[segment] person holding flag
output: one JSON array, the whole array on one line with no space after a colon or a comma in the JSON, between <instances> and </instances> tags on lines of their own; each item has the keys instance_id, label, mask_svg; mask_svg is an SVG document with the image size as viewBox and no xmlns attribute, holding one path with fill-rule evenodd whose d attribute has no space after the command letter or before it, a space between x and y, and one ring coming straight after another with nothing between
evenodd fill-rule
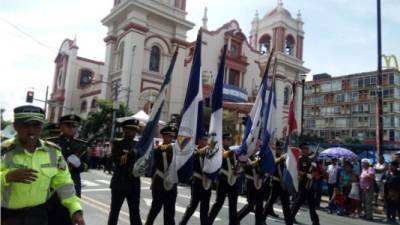
<instances>
[{"instance_id":1,"label":"person holding flag","mask_svg":"<svg viewBox=\"0 0 400 225\"><path fill-rule=\"evenodd\" d=\"M300 177L299 184L299 191L297 197L291 210L291 217L293 221L297 223L295 219L297 213L302 204L307 201L309 208L309 212L311 220L313 225L319 225L319 218L316 212L315 203L315 195L314 191L312 187L313 177L313 171L316 169L317 165L310 157L310 151L309 147L307 143L300 144L301 154L299 161L299 179Z\"/></svg>"},{"instance_id":2,"label":"person holding flag","mask_svg":"<svg viewBox=\"0 0 400 225\"><path fill-rule=\"evenodd\" d=\"M277 197L279 197L281 201L284 218L286 225L292 225L293 223L291 219L290 210L290 200L289 198L290 194L285 188L283 184L282 176L284 169L285 160L286 158L284 153L283 155L283 146L284 148L283 142L279 141L275 141L275 172L271 177L269 185L270 185L270 192L268 196L267 202L264 209L263 216L263 221L266 221L268 215L273 209L273 205L276 201Z\"/></svg>"},{"instance_id":3,"label":"person holding flag","mask_svg":"<svg viewBox=\"0 0 400 225\"><path fill-rule=\"evenodd\" d=\"M227 45L224 45L222 57L212 95L211 102L211 106L212 112L210 120L209 139L209 144L207 145L208 134L206 133L202 138L198 139L198 145L196 153L195 151L194 168L195 172L192 181L192 194L190 203L180 223L182 225L186 224L196 208L199 202L201 202L200 209L200 219L201 225L205 225L208 224L208 216L209 202L211 195L211 184L217 176L221 167L222 161L222 153L223 149L222 140L222 128L223 110L222 106L223 102L223 83L225 64L225 58L227 49Z\"/></svg>"},{"instance_id":4,"label":"person holding flag","mask_svg":"<svg viewBox=\"0 0 400 225\"><path fill-rule=\"evenodd\" d=\"M204 162L209 146L207 145L208 139L208 133L205 133L202 137L198 139L198 144L196 149L194 153L194 172L192 180L191 195L190 203L189 204L179 224L180 225L186 225L191 217L195 211L200 202L200 225L208 225L208 217L209 203L211 195L211 180L204 174L203 170L203 166Z\"/></svg>"},{"instance_id":5,"label":"person holding flag","mask_svg":"<svg viewBox=\"0 0 400 225\"><path fill-rule=\"evenodd\" d=\"M255 208L255 225L262 225L266 223L263 220L263 211L264 189L263 191L264 185L264 175L261 164L261 159L257 156L252 156L244 167L245 176L246 178L247 194L247 203L238 213L237 220L237 224L240 224L240 221ZM260 142L259 140L257 146L259 150Z\"/></svg>"},{"instance_id":6,"label":"person holding flag","mask_svg":"<svg viewBox=\"0 0 400 225\"><path fill-rule=\"evenodd\" d=\"M177 194L177 184L169 182L166 178L168 169L173 162L173 145L172 141L176 134L176 128L171 126L167 126L160 130L163 140L163 144L154 149L154 160L153 169L154 173L151 186L152 194L152 201L145 225L153 225L156 218L161 209L164 208L164 225L175 225L175 205Z\"/></svg>"},{"instance_id":7,"label":"person holding flag","mask_svg":"<svg viewBox=\"0 0 400 225\"><path fill-rule=\"evenodd\" d=\"M209 224L213 224L214 221L222 207L224 203L226 196L228 196L229 204L229 225L233 225L237 224L237 210L238 188L238 181L237 183L238 174L237 170L238 166L238 161L235 155L235 151L230 149L232 138L231 133L223 133L223 148L224 150L223 155L223 159L221 171L217 180L216 200L211 209L209 213Z\"/></svg>"}]
</instances>

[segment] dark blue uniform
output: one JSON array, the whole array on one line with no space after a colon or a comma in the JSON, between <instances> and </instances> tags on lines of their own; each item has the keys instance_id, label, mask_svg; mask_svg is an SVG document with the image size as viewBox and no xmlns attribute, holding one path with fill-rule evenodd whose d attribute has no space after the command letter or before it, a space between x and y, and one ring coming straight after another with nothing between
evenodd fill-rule
<instances>
[{"instance_id":1,"label":"dark blue uniform","mask_svg":"<svg viewBox=\"0 0 400 225\"><path fill-rule=\"evenodd\" d=\"M140 225L142 224L140 216L139 204L140 202L140 177L133 177L132 171L134 164L138 158L137 154L134 149L136 142L132 140L124 139L114 140L112 147L112 159L115 165L113 174L110 185L112 195L111 204L111 208L109 217L108 221L108 225L116 225L118 222L118 218L121 207L126 197L128 203L130 219L130 224L135 225ZM121 157L127 157L126 163L121 164Z\"/></svg>"}]
</instances>

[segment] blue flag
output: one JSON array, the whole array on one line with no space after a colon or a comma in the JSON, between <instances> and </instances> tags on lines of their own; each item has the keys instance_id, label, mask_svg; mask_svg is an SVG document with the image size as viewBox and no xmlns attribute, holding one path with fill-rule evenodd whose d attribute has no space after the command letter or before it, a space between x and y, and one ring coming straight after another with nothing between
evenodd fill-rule
<instances>
[{"instance_id":1,"label":"blue flag","mask_svg":"<svg viewBox=\"0 0 400 225\"><path fill-rule=\"evenodd\" d=\"M211 180L215 180L218 174L222 164L223 149L222 138L222 132L223 110L223 85L225 64L225 60L227 45L224 45L223 53L221 59L218 72L213 91L211 98L211 108L212 112L210 120L209 137L209 148L207 152L205 159L204 157L203 171L207 177Z\"/></svg>"},{"instance_id":2,"label":"blue flag","mask_svg":"<svg viewBox=\"0 0 400 225\"><path fill-rule=\"evenodd\" d=\"M135 146L139 159L135 162L133 172L134 176L138 177L139 176L143 176L149 168L148 168L151 163L151 150L153 147L153 140L156 129L157 129L162 110L166 97L166 90L171 80L171 78L178 52L178 47L171 60L171 62L166 74L162 85L159 92L153 108L152 109L149 119L143 132L142 136Z\"/></svg>"},{"instance_id":3,"label":"blue flag","mask_svg":"<svg viewBox=\"0 0 400 225\"><path fill-rule=\"evenodd\" d=\"M262 143L259 154L261 163L261 168L263 172L268 174L273 175L275 170L275 159L269 145L269 142L274 132L275 126L274 121L274 116L276 112L276 100L275 83L275 79L273 79L266 106L264 110L263 120Z\"/></svg>"},{"instance_id":4,"label":"blue flag","mask_svg":"<svg viewBox=\"0 0 400 225\"><path fill-rule=\"evenodd\" d=\"M201 47L202 43L201 36L201 32L198 33L192 66L191 70L184 104L181 115L181 121L174 150L173 161L168 169L166 178L170 183L184 182L188 182L192 176L193 172L193 154L197 137L201 136L203 131L202 116L203 99L202 88L201 63Z\"/></svg>"},{"instance_id":5,"label":"blue flag","mask_svg":"<svg viewBox=\"0 0 400 225\"><path fill-rule=\"evenodd\" d=\"M271 51L267 64L262 80L260 88L253 106L249 116L246 123L245 134L243 141L238 150L237 155L239 156L239 160L243 162L247 161L249 157L255 153L257 141L260 135L262 122L262 116L263 110L265 103L265 99L267 88L268 73L271 60L274 51Z\"/></svg>"}]
</instances>

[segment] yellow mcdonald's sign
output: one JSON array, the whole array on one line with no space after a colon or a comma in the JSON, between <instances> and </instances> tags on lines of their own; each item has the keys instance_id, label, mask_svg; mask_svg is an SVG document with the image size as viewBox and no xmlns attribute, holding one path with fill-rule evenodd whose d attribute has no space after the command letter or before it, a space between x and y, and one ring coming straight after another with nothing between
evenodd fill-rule
<instances>
[{"instance_id":1,"label":"yellow mcdonald's sign","mask_svg":"<svg viewBox=\"0 0 400 225\"><path fill-rule=\"evenodd\" d=\"M395 55L391 54L393 55L382 55L382 56L385 61L386 66L385 66L387 69L392 68L399 70L400 70L399 64L397 59ZM391 63L393 59L394 65L391 64Z\"/></svg>"}]
</instances>

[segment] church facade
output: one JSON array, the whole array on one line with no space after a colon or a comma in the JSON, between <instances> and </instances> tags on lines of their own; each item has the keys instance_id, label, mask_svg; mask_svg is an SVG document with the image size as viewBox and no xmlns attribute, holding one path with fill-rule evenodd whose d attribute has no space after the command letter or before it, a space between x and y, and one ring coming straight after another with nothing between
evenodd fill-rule
<instances>
[{"instance_id":1,"label":"church facade","mask_svg":"<svg viewBox=\"0 0 400 225\"><path fill-rule=\"evenodd\" d=\"M110 12L101 22L109 29L104 40L106 44L106 52L105 61L98 74L102 82L94 83L92 89L100 90L93 98L117 99L121 103L128 104L129 110L135 113L140 110L149 113L172 57L174 51L179 47L179 53L175 66L170 87L167 92L167 103L163 108L162 120L168 120L171 114L179 113L183 105L194 50L195 40L188 41L186 35L189 30L193 29L194 24L186 19L186 0L115 0L114 5ZM282 137L286 130L288 107L291 98L293 83L301 84L302 76L310 71L303 66L303 42L304 38L303 23L299 12L294 19L280 1L276 7L261 17L256 13L252 23L250 34L246 35L236 20L230 21L215 30L207 30L207 11L205 10L202 28L202 62L203 90L205 99L209 98L217 73L219 60L224 44L228 46L225 69L224 86L224 109L234 111L239 118L249 112L259 86L271 50L275 49L276 60L273 60L273 66L276 72L277 86L277 104L278 112L275 118L280 121L276 130L277 138ZM297 85L296 96L296 114L299 128L301 123L301 85ZM82 105L82 99L75 99L68 102L79 101L76 105ZM66 94L64 104L68 103ZM66 89L66 93L74 90Z\"/></svg>"}]
</instances>

